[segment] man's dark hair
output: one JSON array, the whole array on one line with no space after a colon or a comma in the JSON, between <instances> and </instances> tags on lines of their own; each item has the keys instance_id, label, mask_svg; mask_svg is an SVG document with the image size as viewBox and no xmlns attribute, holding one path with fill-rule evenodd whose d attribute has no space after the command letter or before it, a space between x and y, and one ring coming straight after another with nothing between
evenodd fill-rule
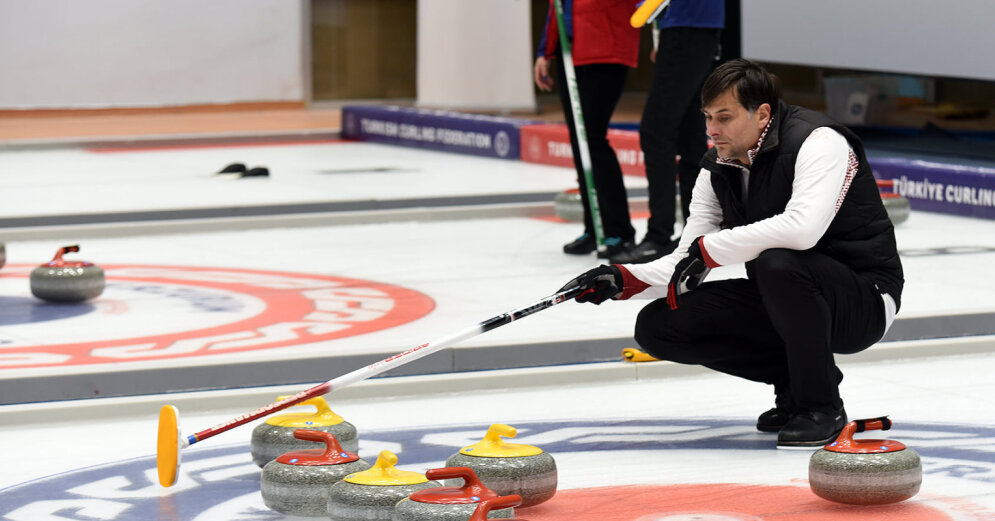
<instances>
[{"instance_id":1,"label":"man's dark hair","mask_svg":"<svg viewBox=\"0 0 995 521\"><path fill-rule=\"evenodd\" d=\"M707 106L729 89L733 89L739 103L749 111L755 111L762 103L768 103L772 111L776 109L780 93L777 78L771 74L761 65L746 59L735 59L722 64L711 73L703 85L701 95L703 108Z\"/></svg>"}]
</instances>

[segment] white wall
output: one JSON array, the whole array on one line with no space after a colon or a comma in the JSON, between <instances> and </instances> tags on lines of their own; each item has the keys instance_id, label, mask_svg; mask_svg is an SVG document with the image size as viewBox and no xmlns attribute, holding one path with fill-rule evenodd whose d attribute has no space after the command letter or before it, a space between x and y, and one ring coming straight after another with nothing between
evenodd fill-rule
<instances>
[{"instance_id":1,"label":"white wall","mask_svg":"<svg viewBox=\"0 0 995 521\"><path fill-rule=\"evenodd\" d=\"M952 0L946 3L930 0L742 0L742 54L748 58L773 62L875 71L908 73L933 76L995 80L995 61L987 56L995 41L995 3L991 0Z\"/></svg>"},{"instance_id":2,"label":"white wall","mask_svg":"<svg viewBox=\"0 0 995 521\"><path fill-rule=\"evenodd\" d=\"M257 101L297 101L305 99L303 44L305 0L1 0L0 5L0 109L85 108L188 105Z\"/></svg>"},{"instance_id":3,"label":"white wall","mask_svg":"<svg viewBox=\"0 0 995 521\"><path fill-rule=\"evenodd\" d=\"M526 0L418 0L417 57L417 105L458 109L533 110L536 106L532 80L532 68L535 51L532 47L530 2Z\"/></svg>"}]
</instances>

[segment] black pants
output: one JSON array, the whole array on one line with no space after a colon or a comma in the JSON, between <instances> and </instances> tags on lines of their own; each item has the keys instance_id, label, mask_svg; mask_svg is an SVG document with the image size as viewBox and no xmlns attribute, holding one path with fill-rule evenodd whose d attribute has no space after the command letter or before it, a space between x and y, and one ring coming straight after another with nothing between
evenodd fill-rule
<instances>
[{"instance_id":1,"label":"black pants","mask_svg":"<svg viewBox=\"0 0 995 521\"><path fill-rule=\"evenodd\" d=\"M775 386L775 392L788 391L800 408L818 410L842 407L838 386L841 375L834 361L833 353L850 354L867 348L883 336L885 319L881 296L872 283L841 263L821 253L773 248L761 254L755 262L753 278L706 282L697 289L683 295L677 310L670 310L665 299L654 301L641 311L636 322L635 337L641 347L657 358L687 364L699 364L724 373Z\"/></svg>"},{"instance_id":2,"label":"black pants","mask_svg":"<svg viewBox=\"0 0 995 521\"><path fill-rule=\"evenodd\" d=\"M592 166L592 174L597 194L602 224L605 238L616 237L624 241L633 241L635 232L631 224L626 190L623 183L621 169L614 151L607 140L607 132L611 117L620 98L629 68L620 64L590 64L575 67L580 101ZM587 186L581 162L562 59L557 59L555 63L557 88L570 133L571 146L583 203L585 232L593 236L594 228L588 199Z\"/></svg>"},{"instance_id":3,"label":"black pants","mask_svg":"<svg viewBox=\"0 0 995 521\"><path fill-rule=\"evenodd\" d=\"M645 238L660 243L667 243L674 233L676 182L680 178L681 197L683 214L687 218L694 183L700 169L699 162L707 147L704 118L701 112L700 92L704 81L713 68L719 44L719 31L715 29L687 28L670 28L661 30L658 51L648 95L640 125L640 141L644 156L648 182L650 215ZM678 154L682 160L676 164Z\"/></svg>"}]
</instances>

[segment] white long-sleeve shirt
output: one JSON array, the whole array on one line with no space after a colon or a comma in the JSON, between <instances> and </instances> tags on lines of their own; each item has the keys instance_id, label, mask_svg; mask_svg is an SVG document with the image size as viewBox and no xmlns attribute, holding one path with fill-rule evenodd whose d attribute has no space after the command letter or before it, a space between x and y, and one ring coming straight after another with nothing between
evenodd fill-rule
<instances>
[{"instance_id":1,"label":"white long-sleeve shirt","mask_svg":"<svg viewBox=\"0 0 995 521\"><path fill-rule=\"evenodd\" d=\"M841 134L827 127L821 127L814 130L803 143L796 158L792 194L783 213L753 223L724 230L719 227L723 217L721 206L712 186L709 170L702 169L695 183L688 218L678 247L671 254L646 264L628 264L623 266L634 277L650 287L629 296L637 298L662 298L667 296L667 287L677 263L686 256L692 241L703 235L703 249L718 266L750 261L758 257L763 251L774 248L805 250L813 247L825 233L834 218L856 172L857 162L856 156L846 140ZM743 176L744 197L749 178L749 167L739 165Z\"/></svg>"}]
</instances>

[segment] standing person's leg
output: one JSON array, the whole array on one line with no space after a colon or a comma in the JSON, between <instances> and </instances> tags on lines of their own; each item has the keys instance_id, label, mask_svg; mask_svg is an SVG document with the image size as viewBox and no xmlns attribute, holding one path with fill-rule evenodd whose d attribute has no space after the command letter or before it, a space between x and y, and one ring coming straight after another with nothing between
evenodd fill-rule
<instances>
[{"instance_id":1,"label":"standing person's leg","mask_svg":"<svg viewBox=\"0 0 995 521\"><path fill-rule=\"evenodd\" d=\"M880 339L885 328L885 315L881 297L873 283L855 273L851 268L821 253L782 249L764 251L756 260L754 274L764 307L778 334L784 341L790 392L797 407L796 412L779 433L779 446L816 446L835 436L847 422L838 388L841 374L835 364L833 353L854 353L865 349Z\"/></svg>"},{"instance_id":2,"label":"standing person's leg","mask_svg":"<svg viewBox=\"0 0 995 521\"><path fill-rule=\"evenodd\" d=\"M630 220L628 201L621 170L616 154L607 139L607 133L612 115L622 94L629 68L620 64L591 64L578 67L578 84L592 162L593 174L609 256L631 246L635 233Z\"/></svg>"},{"instance_id":3,"label":"standing person's leg","mask_svg":"<svg viewBox=\"0 0 995 521\"><path fill-rule=\"evenodd\" d=\"M577 139L572 109L568 91L564 67L562 58L558 56L554 62L553 73L555 77L556 90L560 101L568 131L577 179L582 202L584 217L584 231L579 237L563 246L563 251L568 254L575 254L579 255L588 254L596 250L597 246L588 198L587 184L580 158L579 144ZM576 68L575 72L579 73L580 68Z\"/></svg>"},{"instance_id":4,"label":"standing person's leg","mask_svg":"<svg viewBox=\"0 0 995 521\"><path fill-rule=\"evenodd\" d=\"M689 38L699 43L696 49L712 51L696 55L699 60L690 64L695 66L685 71L689 82L696 82L695 93L687 106L679 127L677 151L680 159L677 165L678 179L680 187L682 216L686 219L689 215L689 208L694 185L700 170L700 160L707 150L707 141L704 117L702 111L700 93L705 80L714 68L719 50L719 31L714 29L696 29Z\"/></svg>"},{"instance_id":5,"label":"standing person's leg","mask_svg":"<svg viewBox=\"0 0 995 521\"><path fill-rule=\"evenodd\" d=\"M648 95L640 125L640 142L644 155L648 182L650 214L646 235L640 246L617 260L627 263L648 262L669 253L676 247L676 242L671 240L675 231L677 163L676 158L679 152L679 139L683 131L682 124L689 107L696 103L700 105L700 87L711 68L717 44L714 40L714 31L689 28L669 28L661 31L659 45Z\"/></svg>"}]
</instances>

